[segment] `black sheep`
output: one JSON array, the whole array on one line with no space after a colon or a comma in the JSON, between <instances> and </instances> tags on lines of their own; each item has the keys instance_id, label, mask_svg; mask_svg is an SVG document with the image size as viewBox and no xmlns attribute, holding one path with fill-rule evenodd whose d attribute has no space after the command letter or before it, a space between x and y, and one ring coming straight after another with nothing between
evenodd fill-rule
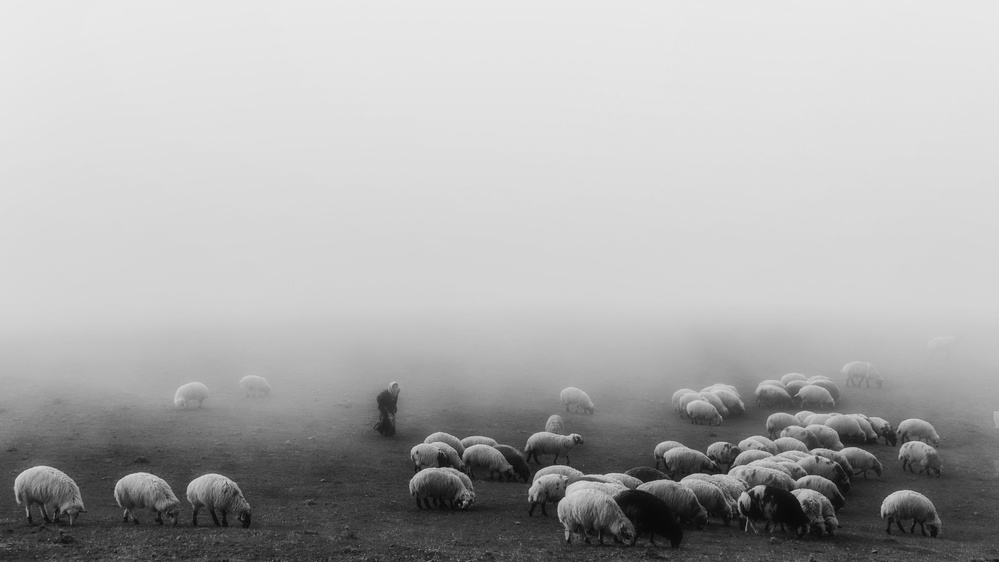
<instances>
[{"instance_id":1,"label":"black sheep","mask_svg":"<svg viewBox=\"0 0 999 562\"><path fill-rule=\"evenodd\" d=\"M615 495L615 501L635 527L635 536L630 544L634 545L638 537L644 533L649 533L651 543L655 545L654 536L657 533L668 539L673 548L678 548L683 536L683 531L677 520L676 516L665 502L651 493L639 490L626 490Z\"/></svg>"},{"instance_id":2,"label":"black sheep","mask_svg":"<svg viewBox=\"0 0 999 562\"><path fill-rule=\"evenodd\" d=\"M645 466L631 468L625 474L639 479L644 483L656 480L667 479L669 478L662 472L654 468Z\"/></svg>"},{"instance_id":3,"label":"black sheep","mask_svg":"<svg viewBox=\"0 0 999 562\"><path fill-rule=\"evenodd\" d=\"M501 452L506 460L513 468L516 475L523 479L524 482L531 482L531 472L524 455L515 448L508 445L496 445L493 447Z\"/></svg>"}]
</instances>

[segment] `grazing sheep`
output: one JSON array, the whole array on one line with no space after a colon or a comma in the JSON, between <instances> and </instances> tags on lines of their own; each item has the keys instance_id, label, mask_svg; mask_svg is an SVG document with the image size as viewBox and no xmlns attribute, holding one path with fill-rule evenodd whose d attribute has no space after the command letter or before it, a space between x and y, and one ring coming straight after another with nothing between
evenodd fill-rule
<instances>
[{"instance_id":1,"label":"grazing sheep","mask_svg":"<svg viewBox=\"0 0 999 562\"><path fill-rule=\"evenodd\" d=\"M765 424L768 434L771 439L776 439L785 427L796 426L803 426L796 417L787 413L779 412L770 415L767 419Z\"/></svg>"},{"instance_id":2,"label":"grazing sheep","mask_svg":"<svg viewBox=\"0 0 999 562\"><path fill-rule=\"evenodd\" d=\"M883 472L883 467L879 460L871 453L863 449L855 447L848 447L839 451L849 462L853 470L853 475L862 474L866 480L868 470L873 470L877 476L881 477Z\"/></svg>"},{"instance_id":3,"label":"grazing sheep","mask_svg":"<svg viewBox=\"0 0 999 562\"><path fill-rule=\"evenodd\" d=\"M678 480L689 474L697 472L716 473L720 472L719 466L702 452L685 447L668 450L663 456L664 471L671 479Z\"/></svg>"},{"instance_id":4,"label":"grazing sheep","mask_svg":"<svg viewBox=\"0 0 999 562\"><path fill-rule=\"evenodd\" d=\"M810 455L815 455L829 459L838 464L843 470L848 477L853 475L854 471L852 464L846 456L842 454L842 450L836 451L825 448L815 448L810 451Z\"/></svg>"},{"instance_id":5,"label":"grazing sheep","mask_svg":"<svg viewBox=\"0 0 999 562\"><path fill-rule=\"evenodd\" d=\"M626 475L636 478L643 483L655 480L664 479L668 479L667 475L654 468L645 466L635 467L625 472Z\"/></svg>"},{"instance_id":6,"label":"grazing sheep","mask_svg":"<svg viewBox=\"0 0 999 562\"><path fill-rule=\"evenodd\" d=\"M269 395L271 388L268 382L264 377L253 375L247 375L240 380L239 383L240 387L246 392L246 397L263 397Z\"/></svg>"},{"instance_id":7,"label":"grazing sheep","mask_svg":"<svg viewBox=\"0 0 999 562\"><path fill-rule=\"evenodd\" d=\"M703 401L701 398L699 393L687 393L680 397L678 404L680 408L681 419L687 414L687 406L692 402L700 400Z\"/></svg>"},{"instance_id":8,"label":"grazing sheep","mask_svg":"<svg viewBox=\"0 0 999 562\"><path fill-rule=\"evenodd\" d=\"M565 406L568 413L569 407L574 405L576 413L582 408L585 413L594 414L594 405L587 393L575 387L567 387L561 391L560 396L561 401Z\"/></svg>"},{"instance_id":9,"label":"grazing sheep","mask_svg":"<svg viewBox=\"0 0 999 562\"><path fill-rule=\"evenodd\" d=\"M746 450L739 454L733 461L730 468L747 465L752 462L758 460L769 458L775 455L760 449L755 449L753 450Z\"/></svg>"},{"instance_id":10,"label":"grazing sheep","mask_svg":"<svg viewBox=\"0 0 999 562\"><path fill-rule=\"evenodd\" d=\"M834 461L827 458L816 455L812 455L797 461L797 464L803 468L808 475L816 475L824 477L833 482L844 493L848 493L850 486L849 476L841 466Z\"/></svg>"},{"instance_id":11,"label":"grazing sheep","mask_svg":"<svg viewBox=\"0 0 999 562\"><path fill-rule=\"evenodd\" d=\"M536 478L528 492L528 500L531 504L528 514L532 516L535 508L540 504L542 515L547 516L546 505L548 503L557 504L565 495L567 486L569 481L568 477L558 474L546 474Z\"/></svg>"},{"instance_id":12,"label":"grazing sheep","mask_svg":"<svg viewBox=\"0 0 999 562\"><path fill-rule=\"evenodd\" d=\"M671 449L685 447L682 443L675 441L663 441L656 445L654 449L654 458L656 459L655 468L658 469L664 454Z\"/></svg>"},{"instance_id":13,"label":"grazing sheep","mask_svg":"<svg viewBox=\"0 0 999 562\"><path fill-rule=\"evenodd\" d=\"M901 520L914 519L909 532L914 534L914 530L916 523L920 524L922 534L926 537L926 527L929 527L931 537L936 537L942 527L942 523L933 504L926 496L911 490L899 490L891 494L884 499L881 507L880 514L882 519L887 519L886 533L891 534L891 525L894 521L901 532L905 532Z\"/></svg>"},{"instance_id":14,"label":"grazing sheep","mask_svg":"<svg viewBox=\"0 0 999 562\"><path fill-rule=\"evenodd\" d=\"M426 437L424 441L427 444L439 442L446 443L456 450L459 456L463 456L465 448L457 437L445 432L435 432Z\"/></svg>"},{"instance_id":15,"label":"grazing sheep","mask_svg":"<svg viewBox=\"0 0 999 562\"><path fill-rule=\"evenodd\" d=\"M499 444L492 446L502 454L505 459L513 468L515 475L521 478L525 483L531 481L531 472L525 457L523 453L511 446Z\"/></svg>"},{"instance_id":16,"label":"grazing sheep","mask_svg":"<svg viewBox=\"0 0 999 562\"><path fill-rule=\"evenodd\" d=\"M804 513L808 516L813 534L817 537L821 537L823 532L830 536L834 536L834 530L840 527L839 522L835 515L835 510L829 499L820 493L809 489L797 489L790 492L798 499Z\"/></svg>"},{"instance_id":17,"label":"grazing sheep","mask_svg":"<svg viewBox=\"0 0 999 562\"><path fill-rule=\"evenodd\" d=\"M788 394L784 388L776 386L772 384L766 384L758 387L755 393L758 407L763 408L788 407L793 406L792 397Z\"/></svg>"},{"instance_id":18,"label":"grazing sheep","mask_svg":"<svg viewBox=\"0 0 999 562\"><path fill-rule=\"evenodd\" d=\"M700 424L705 423L712 425L721 425L722 417L718 410L708 402L700 399L689 402L686 406L686 412L692 423Z\"/></svg>"},{"instance_id":19,"label":"grazing sheep","mask_svg":"<svg viewBox=\"0 0 999 562\"><path fill-rule=\"evenodd\" d=\"M800 425L804 427L806 425L805 420L810 416L816 413L806 410L802 410L793 415L798 421Z\"/></svg>"},{"instance_id":20,"label":"grazing sheep","mask_svg":"<svg viewBox=\"0 0 999 562\"><path fill-rule=\"evenodd\" d=\"M821 446L821 444L817 436L811 431L804 427L796 426L790 426L782 430L780 436L796 439L802 442L809 450Z\"/></svg>"},{"instance_id":21,"label":"grazing sheep","mask_svg":"<svg viewBox=\"0 0 999 562\"><path fill-rule=\"evenodd\" d=\"M805 427L805 429L815 435L821 447L836 450L841 450L844 446L840 440L838 432L829 426L817 424L813 424Z\"/></svg>"},{"instance_id":22,"label":"grazing sheep","mask_svg":"<svg viewBox=\"0 0 999 562\"><path fill-rule=\"evenodd\" d=\"M644 482L640 479L625 473L605 473L603 476L608 479L619 482L624 485L629 489L635 489Z\"/></svg>"},{"instance_id":23,"label":"grazing sheep","mask_svg":"<svg viewBox=\"0 0 999 562\"><path fill-rule=\"evenodd\" d=\"M553 463L557 463L559 455L565 456L566 461L566 465L570 465L569 453L576 445L583 444L583 438L578 434L562 435L546 432L537 432L528 438L524 451L529 462L533 456L536 463L540 464L539 454L554 454Z\"/></svg>"},{"instance_id":24,"label":"grazing sheep","mask_svg":"<svg viewBox=\"0 0 999 562\"><path fill-rule=\"evenodd\" d=\"M502 452L488 445L473 445L466 449L462 455L462 460L468 468L468 474L474 479L474 468L483 468L487 470L491 479L495 475L500 478L504 477L508 480L515 479L514 467L507 461Z\"/></svg>"},{"instance_id":25,"label":"grazing sheep","mask_svg":"<svg viewBox=\"0 0 999 562\"><path fill-rule=\"evenodd\" d=\"M673 394L671 402L677 412L681 414L681 418L685 411L685 404L681 404L680 400L684 395L691 394L698 395L697 391L687 388L683 388L678 390Z\"/></svg>"},{"instance_id":26,"label":"grazing sheep","mask_svg":"<svg viewBox=\"0 0 999 562\"><path fill-rule=\"evenodd\" d=\"M807 377L803 374L791 372L784 375L780 378L780 382L786 386L789 382L794 381L807 381Z\"/></svg>"},{"instance_id":27,"label":"grazing sheep","mask_svg":"<svg viewBox=\"0 0 999 562\"><path fill-rule=\"evenodd\" d=\"M571 482L584 476L584 473L574 468L563 465L552 465L547 467L541 468L536 471L533 477L533 481L535 482L542 476L550 474L556 474L564 476Z\"/></svg>"},{"instance_id":28,"label":"grazing sheep","mask_svg":"<svg viewBox=\"0 0 999 562\"><path fill-rule=\"evenodd\" d=\"M874 428L867 416L860 414L846 414L846 417L856 420L864 434L864 442L873 444L877 442L879 434Z\"/></svg>"},{"instance_id":29,"label":"grazing sheep","mask_svg":"<svg viewBox=\"0 0 999 562\"><path fill-rule=\"evenodd\" d=\"M775 456L775 458L787 459L793 462L796 462L801 459L810 456L810 453L796 450L791 450L782 452Z\"/></svg>"},{"instance_id":30,"label":"grazing sheep","mask_svg":"<svg viewBox=\"0 0 999 562\"><path fill-rule=\"evenodd\" d=\"M915 473L915 465L921 466L919 473L925 472L929 475L934 472L939 479L942 472L942 464L937 450L933 447L925 443L918 441L912 441L902 444L899 450L898 458L902 463L903 471L907 468Z\"/></svg>"},{"instance_id":31,"label":"grazing sheep","mask_svg":"<svg viewBox=\"0 0 999 562\"><path fill-rule=\"evenodd\" d=\"M730 415L741 415L745 413L745 406L739 395L736 391L725 388L715 388L709 391L720 399L724 405L728 410Z\"/></svg>"},{"instance_id":32,"label":"grazing sheep","mask_svg":"<svg viewBox=\"0 0 999 562\"><path fill-rule=\"evenodd\" d=\"M172 525L177 525L180 506L180 502L166 481L152 474L144 472L137 472L125 476L118 481L114 489L114 498L120 508L124 509L123 521L127 523L130 515L135 524L140 524L133 510L147 508L156 513L156 522L162 526L165 515Z\"/></svg>"},{"instance_id":33,"label":"grazing sheep","mask_svg":"<svg viewBox=\"0 0 999 562\"><path fill-rule=\"evenodd\" d=\"M741 479L730 475L720 474L715 474L711 475L700 473L697 473L686 476L680 483L684 483L691 480L702 480L713 483L722 490L733 509L733 514L737 514L737 501L741 494L750 488L747 482Z\"/></svg>"},{"instance_id":34,"label":"grazing sheep","mask_svg":"<svg viewBox=\"0 0 999 562\"><path fill-rule=\"evenodd\" d=\"M463 438L459 441L462 447L466 448L476 444L482 444L491 446L495 446L499 443L494 439L489 437L481 436L471 436Z\"/></svg>"},{"instance_id":35,"label":"grazing sheep","mask_svg":"<svg viewBox=\"0 0 999 562\"><path fill-rule=\"evenodd\" d=\"M247 529L251 522L251 508L237 484L225 476L213 473L209 473L192 480L187 487L186 496L193 509L193 526L197 526L198 514L202 508L206 508L217 526L228 527L227 515L231 513L235 514L242 527ZM216 509L220 513L221 519L215 516Z\"/></svg>"},{"instance_id":36,"label":"grazing sheep","mask_svg":"<svg viewBox=\"0 0 999 562\"><path fill-rule=\"evenodd\" d=\"M873 429L877 432L879 436L884 437L886 444L893 446L897 444L897 437L894 429L888 421L878 417L868 417Z\"/></svg>"},{"instance_id":37,"label":"grazing sheep","mask_svg":"<svg viewBox=\"0 0 999 562\"><path fill-rule=\"evenodd\" d=\"M841 370L841 374L847 377L846 386L855 386L859 387L861 383L865 383L866 387L869 388L872 381L875 383L876 388L882 388L883 384L883 379L878 371L872 363L864 361L853 361L844 365Z\"/></svg>"},{"instance_id":38,"label":"grazing sheep","mask_svg":"<svg viewBox=\"0 0 999 562\"><path fill-rule=\"evenodd\" d=\"M474 501L475 496L474 487L470 478L466 473L451 467L441 467L438 469L454 475L460 479L467 490L472 493L471 494ZM456 509L457 505L451 500L451 507Z\"/></svg>"},{"instance_id":39,"label":"grazing sheep","mask_svg":"<svg viewBox=\"0 0 999 562\"><path fill-rule=\"evenodd\" d=\"M648 533L651 544L655 545L654 536L657 532L670 542L672 548L678 548L682 540L683 534L682 528L677 521L676 516L665 501L648 492L641 490L627 490L614 496L615 501L635 528L635 535L631 543L632 547L639 536Z\"/></svg>"},{"instance_id":40,"label":"grazing sheep","mask_svg":"<svg viewBox=\"0 0 999 562\"><path fill-rule=\"evenodd\" d=\"M771 379L767 379L769 380L764 380L759 383L757 389L761 388L760 387L768 385L777 387L786 390L786 385L779 380Z\"/></svg>"},{"instance_id":41,"label":"grazing sheep","mask_svg":"<svg viewBox=\"0 0 999 562\"><path fill-rule=\"evenodd\" d=\"M590 542L587 532L596 532L599 544L603 544L604 533L608 533L618 540L631 543L636 535L634 526L611 496L595 490L583 490L569 493L559 502L557 510L560 522L564 525L566 542L571 544L571 538L574 533L582 535L586 543Z\"/></svg>"},{"instance_id":42,"label":"grazing sheep","mask_svg":"<svg viewBox=\"0 0 999 562\"><path fill-rule=\"evenodd\" d=\"M720 383L716 383L704 388L699 392L711 392L713 393L718 390L723 390L732 393L739 397L738 389L733 385Z\"/></svg>"},{"instance_id":43,"label":"grazing sheep","mask_svg":"<svg viewBox=\"0 0 999 562\"><path fill-rule=\"evenodd\" d=\"M745 450L751 450L753 449L764 450L772 454L776 454L780 452L772 440L762 435L754 435L745 439L739 443L739 447ZM750 441L755 441L758 446L752 445Z\"/></svg>"},{"instance_id":44,"label":"grazing sheep","mask_svg":"<svg viewBox=\"0 0 999 562\"><path fill-rule=\"evenodd\" d=\"M701 392L699 394L700 398L713 406L723 418L729 416L729 411L720 398L716 395L710 392Z\"/></svg>"},{"instance_id":45,"label":"grazing sheep","mask_svg":"<svg viewBox=\"0 0 999 562\"><path fill-rule=\"evenodd\" d=\"M785 386L785 390L790 396L795 397L802 388L812 383L803 380L796 380L788 382Z\"/></svg>"},{"instance_id":46,"label":"grazing sheep","mask_svg":"<svg viewBox=\"0 0 999 562\"><path fill-rule=\"evenodd\" d=\"M835 510L842 509L845 505L845 498L840 490L833 481L818 475L809 475L798 479L795 483L795 489L806 489L813 490L825 496L831 503Z\"/></svg>"},{"instance_id":47,"label":"grazing sheep","mask_svg":"<svg viewBox=\"0 0 999 562\"><path fill-rule=\"evenodd\" d=\"M841 394L839 387L834 381L827 379L818 379L813 381L808 382L808 385L812 385L820 387L826 390L831 396L835 404L840 402Z\"/></svg>"},{"instance_id":48,"label":"grazing sheep","mask_svg":"<svg viewBox=\"0 0 999 562\"><path fill-rule=\"evenodd\" d=\"M923 441L936 447L940 445L940 437L933 426L929 423L923 420L915 418L910 418L901 422L896 430L896 434L904 444L907 440L916 440Z\"/></svg>"},{"instance_id":49,"label":"grazing sheep","mask_svg":"<svg viewBox=\"0 0 999 562\"><path fill-rule=\"evenodd\" d=\"M927 344L928 354L931 359L942 355L946 358L950 358L952 348L959 340L961 336L942 336L931 339Z\"/></svg>"},{"instance_id":50,"label":"grazing sheep","mask_svg":"<svg viewBox=\"0 0 999 562\"><path fill-rule=\"evenodd\" d=\"M17 505L24 505L28 524L32 524L31 505L38 505L44 521L58 523L62 514L67 513L71 527L79 513L86 513L79 487L69 476L55 468L39 465L21 472L15 479L13 491ZM52 512L52 520L48 517Z\"/></svg>"},{"instance_id":51,"label":"grazing sheep","mask_svg":"<svg viewBox=\"0 0 999 562\"><path fill-rule=\"evenodd\" d=\"M780 437L773 442L775 444L780 452L792 451L809 452L807 446L800 440L789 437Z\"/></svg>"},{"instance_id":52,"label":"grazing sheep","mask_svg":"<svg viewBox=\"0 0 999 562\"><path fill-rule=\"evenodd\" d=\"M805 419L802 425L806 427L810 425L824 425L826 421L832 418L842 414L834 413L819 413L817 414L813 414L805 418Z\"/></svg>"},{"instance_id":53,"label":"grazing sheep","mask_svg":"<svg viewBox=\"0 0 999 562\"><path fill-rule=\"evenodd\" d=\"M765 521L765 531L772 534L777 525L788 526L800 538L808 531L809 519L804 512L796 497L788 491L770 486L759 485L752 488L741 495L738 501L739 513L747 520L746 533L751 525L757 534L756 522Z\"/></svg>"},{"instance_id":54,"label":"grazing sheep","mask_svg":"<svg viewBox=\"0 0 999 562\"><path fill-rule=\"evenodd\" d=\"M184 409L191 407L198 408L209 396L208 388L203 384L199 382L190 382L179 387L175 394L174 403L176 407Z\"/></svg>"},{"instance_id":55,"label":"grazing sheep","mask_svg":"<svg viewBox=\"0 0 999 562\"><path fill-rule=\"evenodd\" d=\"M812 406L824 409L834 408L836 403L829 390L814 384L810 384L801 388L798 392L796 397L800 400L800 405L802 408Z\"/></svg>"},{"instance_id":56,"label":"grazing sheep","mask_svg":"<svg viewBox=\"0 0 999 562\"><path fill-rule=\"evenodd\" d=\"M734 461L742 451L737 445L727 442L715 442L708 446L706 453L709 459L713 461L719 466L724 465L726 470L730 469Z\"/></svg>"},{"instance_id":57,"label":"grazing sheep","mask_svg":"<svg viewBox=\"0 0 999 562\"><path fill-rule=\"evenodd\" d=\"M860 443L865 443L867 440L867 434L861 425L858 420L848 415L840 415L829 418L822 424L836 431L841 441L848 441Z\"/></svg>"},{"instance_id":58,"label":"grazing sheep","mask_svg":"<svg viewBox=\"0 0 999 562\"><path fill-rule=\"evenodd\" d=\"M448 462L438 465L441 467L447 467L449 466L458 470L461 472L466 472L467 468L461 457L455 449L446 443L438 441L428 444L445 454Z\"/></svg>"},{"instance_id":59,"label":"grazing sheep","mask_svg":"<svg viewBox=\"0 0 999 562\"><path fill-rule=\"evenodd\" d=\"M743 466L754 467L762 467L780 471L786 473L793 481L807 474L804 469L795 463L788 460L781 462L774 460L778 457L770 457L770 458L753 461Z\"/></svg>"},{"instance_id":60,"label":"grazing sheep","mask_svg":"<svg viewBox=\"0 0 999 562\"><path fill-rule=\"evenodd\" d=\"M652 494L665 502L681 522L693 525L697 529L703 528L707 521L707 511L701 506L692 490L680 483L670 480L659 480L642 484L638 489Z\"/></svg>"},{"instance_id":61,"label":"grazing sheep","mask_svg":"<svg viewBox=\"0 0 999 562\"><path fill-rule=\"evenodd\" d=\"M728 474L745 481L750 487L761 485L771 486L783 489L789 491L794 489L794 480L785 473L781 471L758 466L754 467L748 466L737 466L730 470Z\"/></svg>"},{"instance_id":62,"label":"grazing sheep","mask_svg":"<svg viewBox=\"0 0 999 562\"><path fill-rule=\"evenodd\" d=\"M575 492L582 490L595 490L613 497L616 494L622 491L628 490L627 486L615 481L578 480L568 484L566 491L567 496Z\"/></svg>"},{"instance_id":63,"label":"grazing sheep","mask_svg":"<svg viewBox=\"0 0 999 562\"><path fill-rule=\"evenodd\" d=\"M434 467L451 466L446 453L432 444L420 443L412 448L410 454L410 458L414 464L414 474L425 468Z\"/></svg>"},{"instance_id":64,"label":"grazing sheep","mask_svg":"<svg viewBox=\"0 0 999 562\"><path fill-rule=\"evenodd\" d=\"M564 424L562 417L556 414L552 414L548 419L545 426L545 431L550 433L563 434L565 433Z\"/></svg>"},{"instance_id":65,"label":"grazing sheep","mask_svg":"<svg viewBox=\"0 0 999 562\"><path fill-rule=\"evenodd\" d=\"M727 499L725 494L720 487L711 482L697 479L684 480L680 483L689 488L694 494L699 504L706 510L708 515L719 517L723 522L727 527L735 514L732 510L732 506Z\"/></svg>"},{"instance_id":66,"label":"grazing sheep","mask_svg":"<svg viewBox=\"0 0 999 562\"><path fill-rule=\"evenodd\" d=\"M411 496L415 499L418 509L430 508L430 500L433 499L440 507L444 507L445 502L450 502L452 506L463 510L471 507L474 503L474 492L468 488L460 477L452 472L441 468L429 468L414 475L410 481L409 488Z\"/></svg>"}]
</instances>

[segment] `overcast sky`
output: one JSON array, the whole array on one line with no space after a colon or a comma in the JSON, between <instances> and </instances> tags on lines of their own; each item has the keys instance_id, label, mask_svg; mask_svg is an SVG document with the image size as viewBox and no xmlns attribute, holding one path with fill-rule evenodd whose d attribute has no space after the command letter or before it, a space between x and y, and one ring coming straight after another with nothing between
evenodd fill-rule
<instances>
[{"instance_id":1,"label":"overcast sky","mask_svg":"<svg viewBox=\"0 0 999 562\"><path fill-rule=\"evenodd\" d=\"M0 328L8 330L109 322L157 323L209 319L285 319L336 315L344 310L503 307L840 306L999 310L999 102L999 4L992 2L80 2L0 2Z\"/></svg>"}]
</instances>

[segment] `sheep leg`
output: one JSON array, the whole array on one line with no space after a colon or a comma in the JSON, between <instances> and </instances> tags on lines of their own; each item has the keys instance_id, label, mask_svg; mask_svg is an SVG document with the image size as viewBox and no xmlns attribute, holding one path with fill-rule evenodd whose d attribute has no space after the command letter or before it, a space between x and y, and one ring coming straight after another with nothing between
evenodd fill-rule
<instances>
[{"instance_id":1,"label":"sheep leg","mask_svg":"<svg viewBox=\"0 0 999 562\"><path fill-rule=\"evenodd\" d=\"M900 532L905 533L905 530L903 526L902 525L900 520L895 520L895 522Z\"/></svg>"},{"instance_id":2,"label":"sheep leg","mask_svg":"<svg viewBox=\"0 0 999 562\"><path fill-rule=\"evenodd\" d=\"M221 519L222 527L228 527L227 514L228 513L224 511L220 511L221 515Z\"/></svg>"},{"instance_id":3,"label":"sheep leg","mask_svg":"<svg viewBox=\"0 0 999 562\"><path fill-rule=\"evenodd\" d=\"M198 524L198 516L199 508L195 507L193 511L193 520L192 525L196 527Z\"/></svg>"},{"instance_id":4,"label":"sheep leg","mask_svg":"<svg viewBox=\"0 0 999 562\"><path fill-rule=\"evenodd\" d=\"M26 502L25 506L27 522L29 525L34 523L33 522L32 517L30 509L30 504Z\"/></svg>"},{"instance_id":5,"label":"sheep leg","mask_svg":"<svg viewBox=\"0 0 999 562\"><path fill-rule=\"evenodd\" d=\"M532 502L528 512L529 517L533 516L533 512L538 503L539 502Z\"/></svg>"},{"instance_id":6,"label":"sheep leg","mask_svg":"<svg viewBox=\"0 0 999 562\"><path fill-rule=\"evenodd\" d=\"M558 453L555 453L555 455L552 462L553 464L557 464Z\"/></svg>"},{"instance_id":7,"label":"sheep leg","mask_svg":"<svg viewBox=\"0 0 999 562\"><path fill-rule=\"evenodd\" d=\"M570 465L570 461L567 452L565 455L566 462L566 466L568 466Z\"/></svg>"},{"instance_id":8,"label":"sheep leg","mask_svg":"<svg viewBox=\"0 0 999 562\"><path fill-rule=\"evenodd\" d=\"M218 518L215 513L215 509L210 509L208 510L216 526L222 526Z\"/></svg>"},{"instance_id":9,"label":"sheep leg","mask_svg":"<svg viewBox=\"0 0 999 562\"><path fill-rule=\"evenodd\" d=\"M888 518L888 521L886 529L886 533L890 535L891 535L892 518Z\"/></svg>"},{"instance_id":10,"label":"sheep leg","mask_svg":"<svg viewBox=\"0 0 999 562\"><path fill-rule=\"evenodd\" d=\"M158 524L162 526L164 523L162 517L162 513L158 511L157 511L155 520ZM138 525L138 522L136 518L136 522Z\"/></svg>"}]
</instances>

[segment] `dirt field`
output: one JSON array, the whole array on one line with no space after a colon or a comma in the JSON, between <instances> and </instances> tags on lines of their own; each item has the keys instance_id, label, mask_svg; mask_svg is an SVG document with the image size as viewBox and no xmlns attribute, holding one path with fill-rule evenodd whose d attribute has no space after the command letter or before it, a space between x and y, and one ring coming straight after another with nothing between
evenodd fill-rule
<instances>
[{"instance_id":1,"label":"dirt field","mask_svg":"<svg viewBox=\"0 0 999 562\"><path fill-rule=\"evenodd\" d=\"M619 471L653 463L652 448L668 438L701 450L715 440L735 441L762 432L768 412L748 403L748 413L711 429L681 421L667 405L673 390L686 386L698 388L717 381L736 384L747 399L758 381L791 371L833 375L846 360L864 357L842 355L853 342L839 342L821 350L798 338L767 333L741 339L728 334L624 343L626 339L529 346L498 339L448 354L444 344L425 354L390 345L322 346L322 339L291 345L286 341L264 352L257 341L215 340L198 344L187 337L149 347L128 339L97 349L8 341L0 365L0 473L6 492L0 494L0 555L1 559L460 560L538 560L656 559L941 560L999 559L997 467L999 447L992 411L999 408L999 368L981 356L928 361L921 343L909 351L886 344L881 369L888 381L884 390L846 389L839 411L875 414L896 423L909 416L932 420L942 437L943 478L902 473L892 446L867 446L887 467L883 478L857 479L839 516L843 527L834 539L751 536L713 520L702 532L687 528L679 551L640 540L637 547L566 545L557 517L527 517L526 484L476 481L477 503L469 512L418 511L406 488L412 473L408 450L432 431L488 435L519 448L551 413L562 413L570 430L584 435L585 443L572 452L572 465L588 473ZM148 471L167 479L182 500L188 481L206 472L220 472L238 481L253 509L253 527L218 529L202 514L201 527L191 527L191 508L184 501L180 526L159 527L147 512L142 525L124 524L112 495L116 479L134 471ZM28 525L10 490L17 473L38 464L56 466L78 482L88 510L75 525ZM945 524L939 539L885 533L878 506L889 492L907 488L922 492L934 501ZM391 379L402 383L398 435L384 439L374 431L374 395ZM203 380L213 392L204 408L185 412L172 408L173 390L188 380ZM586 389L597 403L594 416L563 412L558 391L571 383ZM235 382L245 374L264 374L275 389L268 399L246 399Z\"/></svg>"}]
</instances>

